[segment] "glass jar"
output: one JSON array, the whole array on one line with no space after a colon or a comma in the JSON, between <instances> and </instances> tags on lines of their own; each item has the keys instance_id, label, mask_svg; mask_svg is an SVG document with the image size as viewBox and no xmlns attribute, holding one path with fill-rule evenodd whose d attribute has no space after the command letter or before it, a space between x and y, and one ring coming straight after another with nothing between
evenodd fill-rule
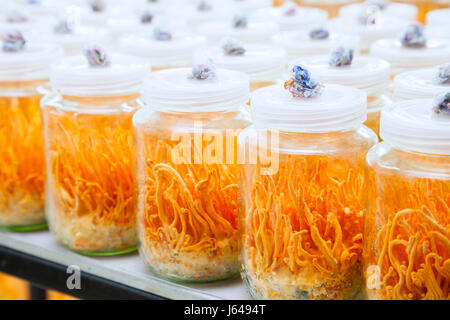
<instances>
[{"instance_id":1,"label":"glass jar","mask_svg":"<svg viewBox=\"0 0 450 320\"><path fill-rule=\"evenodd\" d=\"M441 67L436 68L420 69L402 73L395 77L393 85L394 93L394 99L397 101L412 99L430 99L439 93L450 89L450 83L441 83L437 80L440 68Z\"/></svg>"},{"instance_id":2,"label":"glass jar","mask_svg":"<svg viewBox=\"0 0 450 320\"><path fill-rule=\"evenodd\" d=\"M367 98L363 91L349 87L331 84L326 86L321 97L309 98L293 98L280 86L266 87L253 92L251 110L255 124L243 131L239 138L239 147L248 149L250 154L257 154L259 159L256 165L249 161L241 170L239 186L240 198L240 211L242 276L251 296L258 299L351 299L358 295L362 281L362 245L363 211L362 200L365 188L363 176L365 154L377 141L376 135L361 123L365 120ZM259 137L270 136L270 140L262 138L257 141L245 137L255 135L255 130Z\"/></svg>"},{"instance_id":3,"label":"glass jar","mask_svg":"<svg viewBox=\"0 0 450 320\"><path fill-rule=\"evenodd\" d=\"M141 105L139 98L140 87L145 75L151 69L148 64L134 57L119 55L112 55L110 65L89 65L84 56L75 56L67 58L53 67L51 73L51 83L55 91L46 96L41 103L43 115L47 178L46 185L46 213L50 229L57 240L70 249L86 255L111 255L124 253L136 250L137 243L135 209L133 165L132 116Z\"/></svg>"},{"instance_id":4,"label":"glass jar","mask_svg":"<svg viewBox=\"0 0 450 320\"><path fill-rule=\"evenodd\" d=\"M148 107L137 112L133 119L137 149L138 217L138 229L141 256L153 272L167 279L197 282L211 281L229 278L239 274L238 248L237 203L238 199L237 186L236 141L239 131L249 125L249 117L245 111L249 97L249 78L243 73L217 68L215 75L202 80L189 77L190 68L157 71L146 79L144 93Z\"/></svg>"},{"instance_id":5,"label":"glass jar","mask_svg":"<svg viewBox=\"0 0 450 320\"><path fill-rule=\"evenodd\" d=\"M169 68L192 66L192 58L194 50L199 47L205 45L206 41L204 37L185 32L175 30L174 32L166 30L161 30L157 32L154 32L152 37L145 33L139 34L131 34L121 37L118 42L118 50L124 53L140 57L149 60L152 65L153 71L163 70Z\"/></svg>"},{"instance_id":6,"label":"glass jar","mask_svg":"<svg viewBox=\"0 0 450 320\"><path fill-rule=\"evenodd\" d=\"M359 0L296 0L296 1L305 6L319 8L327 11L330 18L334 18L338 16L339 14L339 9L344 6L347 5L355 3L360 2Z\"/></svg>"},{"instance_id":7,"label":"glass jar","mask_svg":"<svg viewBox=\"0 0 450 320\"><path fill-rule=\"evenodd\" d=\"M44 174L45 168L41 115L39 107L39 102L45 90L45 84L48 80L48 71L51 61L60 59L62 52L60 48L47 44L28 43L21 50L14 52L6 52L0 49L0 106L2 114L0 120L0 227L16 231L26 231L46 228L44 205Z\"/></svg>"},{"instance_id":8,"label":"glass jar","mask_svg":"<svg viewBox=\"0 0 450 320\"><path fill-rule=\"evenodd\" d=\"M384 141L371 149L367 156L367 171L366 178L368 185L364 235L364 272L366 281L365 294L368 299L399 300L421 299L448 300L450 292L448 284L450 255L449 238L450 212L450 118L436 119L431 109L432 101L420 99L399 102L385 109L382 114L381 123L381 135Z\"/></svg>"},{"instance_id":9,"label":"glass jar","mask_svg":"<svg viewBox=\"0 0 450 320\"><path fill-rule=\"evenodd\" d=\"M339 67L330 66L329 62L331 58L329 55L323 56L310 57L292 61L291 65L299 64L303 65L314 74L317 79L325 83L339 84L351 86L365 91L367 95L367 120L363 123L379 135L379 125L380 113L383 108L391 103L392 99L387 91L390 80L390 65L385 60L370 56L356 56L350 64Z\"/></svg>"},{"instance_id":10,"label":"glass jar","mask_svg":"<svg viewBox=\"0 0 450 320\"><path fill-rule=\"evenodd\" d=\"M259 88L280 82L284 73L287 60L286 51L283 49L272 45L256 44L244 44L232 39L223 39L222 46L212 47L201 49L194 53L194 61L207 57L211 59L217 67L246 73L250 79L250 92ZM240 53L235 52L240 49Z\"/></svg>"}]
</instances>

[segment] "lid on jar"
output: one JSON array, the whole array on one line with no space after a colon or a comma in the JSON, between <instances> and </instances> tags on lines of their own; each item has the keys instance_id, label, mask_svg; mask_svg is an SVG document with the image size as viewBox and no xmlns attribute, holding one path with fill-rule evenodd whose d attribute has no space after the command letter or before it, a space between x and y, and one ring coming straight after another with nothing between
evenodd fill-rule
<instances>
[{"instance_id":1,"label":"lid on jar","mask_svg":"<svg viewBox=\"0 0 450 320\"><path fill-rule=\"evenodd\" d=\"M449 40L450 40L450 23L449 23L445 25L434 25L426 26L424 31L427 38L443 38Z\"/></svg>"},{"instance_id":2,"label":"lid on jar","mask_svg":"<svg viewBox=\"0 0 450 320\"><path fill-rule=\"evenodd\" d=\"M199 24L197 28L197 33L204 36L213 44L217 44L224 37L232 37L248 43L263 42L271 42L271 37L279 31L278 23L271 21L265 21L256 19L247 21L245 26L241 27L235 27L233 21L212 21Z\"/></svg>"},{"instance_id":3,"label":"lid on jar","mask_svg":"<svg viewBox=\"0 0 450 320\"><path fill-rule=\"evenodd\" d=\"M426 21L427 25L448 25L450 22L450 8L446 9L440 9L429 11L426 16Z\"/></svg>"},{"instance_id":4,"label":"lid on jar","mask_svg":"<svg viewBox=\"0 0 450 320\"><path fill-rule=\"evenodd\" d=\"M430 99L441 91L450 90L450 64L447 64L447 80L444 80L445 75L439 76L441 68L444 68L445 66L434 68L421 69L410 71L397 75L394 80L394 94L397 99Z\"/></svg>"},{"instance_id":5,"label":"lid on jar","mask_svg":"<svg viewBox=\"0 0 450 320\"><path fill-rule=\"evenodd\" d=\"M64 21L62 20L56 24L51 32L46 32L35 30L27 33L27 37L29 37L30 41L42 41L59 45L64 49L65 55L70 55L81 54L84 47L90 43L95 42L106 44L110 43L110 33L106 28L75 25L77 26L70 26L64 27Z\"/></svg>"},{"instance_id":6,"label":"lid on jar","mask_svg":"<svg viewBox=\"0 0 450 320\"><path fill-rule=\"evenodd\" d=\"M287 81L284 86L274 85L256 90L252 95L250 110L256 127L295 132L330 132L358 128L366 119L367 96L364 91L346 86L331 84L323 85L319 82L314 80L307 70L300 66L295 66L293 78ZM302 78L301 82L294 80Z\"/></svg>"},{"instance_id":7,"label":"lid on jar","mask_svg":"<svg viewBox=\"0 0 450 320\"><path fill-rule=\"evenodd\" d=\"M328 31L328 36L320 39L314 38L311 37L311 32L320 28L320 27L312 28L311 30L291 31L282 31L273 36L273 43L286 49L288 53L289 58L292 59L309 56L327 54L339 43L343 41L344 37L353 43L358 44L360 40L358 36L349 36L333 32L325 27L322 29Z\"/></svg>"},{"instance_id":8,"label":"lid on jar","mask_svg":"<svg viewBox=\"0 0 450 320\"><path fill-rule=\"evenodd\" d=\"M381 118L380 135L385 141L394 146L403 150L424 153L442 155L450 155L450 114L437 114L435 110L436 99L415 99L413 100L407 100L390 105L382 110ZM447 99L447 113L450 103L450 91Z\"/></svg>"},{"instance_id":9,"label":"lid on jar","mask_svg":"<svg viewBox=\"0 0 450 320\"><path fill-rule=\"evenodd\" d=\"M360 15L362 11L368 11L373 9L378 10L377 14L401 18L412 21L416 20L418 10L416 6L410 4L400 3L392 3L388 1L379 0L366 1L363 3L356 3L344 6L339 10L339 16L342 17L354 18Z\"/></svg>"},{"instance_id":10,"label":"lid on jar","mask_svg":"<svg viewBox=\"0 0 450 320\"><path fill-rule=\"evenodd\" d=\"M294 30L310 26L316 24L324 24L328 17L327 11L317 8L301 7L292 2L286 2L283 6L279 7L266 8L255 11L253 17L273 19L279 24L280 30L284 31L289 30Z\"/></svg>"},{"instance_id":11,"label":"lid on jar","mask_svg":"<svg viewBox=\"0 0 450 320\"><path fill-rule=\"evenodd\" d=\"M151 34L146 33L142 34L132 34L121 37L118 44L119 50L124 53L138 56L147 59L151 62L153 67L180 67L187 66L192 64L192 56L195 49L207 43L204 37L189 33L176 31L172 32L165 29L161 29L155 28Z\"/></svg>"},{"instance_id":12,"label":"lid on jar","mask_svg":"<svg viewBox=\"0 0 450 320\"><path fill-rule=\"evenodd\" d=\"M24 11L16 10L14 9L0 14L0 31L3 32L9 30L17 30L23 32L34 30L45 30L50 31L56 21L53 17L32 15Z\"/></svg>"},{"instance_id":13,"label":"lid on jar","mask_svg":"<svg viewBox=\"0 0 450 320\"><path fill-rule=\"evenodd\" d=\"M382 16L375 20L373 24L362 23L357 19L351 20L344 18L337 18L329 20L329 28L338 32L346 34L350 34L359 36L361 40L361 49L369 49L371 44L375 41L380 39L394 37L404 28L408 25L408 21L403 19L395 18L388 16Z\"/></svg>"},{"instance_id":14,"label":"lid on jar","mask_svg":"<svg viewBox=\"0 0 450 320\"><path fill-rule=\"evenodd\" d=\"M394 38L377 40L371 47L371 54L372 54L386 60L391 64L392 72L395 73L403 69L414 69L431 67L449 61L450 57L450 41L448 40L435 38L433 39L427 39L425 45L422 47L409 47L402 45L401 40Z\"/></svg>"},{"instance_id":15,"label":"lid on jar","mask_svg":"<svg viewBox=\"0 0 450 320\"><path fill-rule=\"evenodd\" d=\"M179 19L181 18L174 19L169 16L161 14L155 14L149 11L143 11L139 14L135 14L124 16L117 16L108 19L107 24L108 29L116 36L120 36L128 34L149 33L153 32L153 28L162 25L171 30L180 30L185 29L187 25L185 20Z\"/></svg>"},{"instance_id":16,"label":"lid on jar","mask_svg":"<svg viewBox=\"0 0 450 320\"><path fill-rule=\"evenodd\" d=\"M80 8L80 16L82 24L90 24L100 26L104 26L109 18L114 17L119 17L125 14L132 14L133 5L124 5L124 1L111 1L113 2L102 0L88 0L86 4Z\"/></svg>"},{"instance_id":17,"label":"lid on jar","mask_svg":"<svg viewBox=\"0 0 450 320\"><path fill-rule=\"evenodd\" d=\"M169 69L155 72L146 77L144 85L144 99L149 106L162 111L188 113L203 113L236 110L249 101L249 79L247 75L241 72L217 68L208 63L196 65L192 68L185 68Z\"/></svg>"},{"instance_id":18,"label":"lid on jar","mask_svg":"<svg viewBox=\"0 0 450 320\"><path fill-rule=\"evenodd\" d=\"M42 42L33 42L27 43L20 32L8 32L3 34L2 45L0 49L0 81L26 81L48 79L49 75L49 69L50 65L61 58L63 54L62 48L56 45Z\"/></svg>"},{"instance_id":19,"label":"lid on jar","mask_svg":"<svg viewBox=\"0 0 450 320\"><path fill-rule=\"evenodd\" d=\"M85 55L79 55L65 58L58 63L52 65L50 73L50 82L52 86L62 94L66 95L83 97L102 96L118 96L130 94L135 94L140 92L145 75L151 71L150 63L145 60L132 56L117 54L113 54L109 57L101 47L93 45L85 48Z\"/></svg>"},{"instance_id":20,"label":"lid on jar","mask_svg":"<svg viewBox=\"0 0 450 320\"><path fill-rule=\"evenodd\" d=\"M351 61L349 65L337 66L330 64L331 55L321 55L321 56L301 58L290 62L290 66L298 64L303 65L320 81L326 83L337 84L354 87L365 91L368 96L378 94L388 87L390 79L390 64L384 60L370 56L357 56Z\"/></svg>"},{"instance_id":21,"label":"lid on jar","mask_svg":"<svg viewBox=\"0 0 450 320\"><path fill-rule=\"evenodd\" d=\"M268 8L272 7L273 3L273 0L230 0L233 4L238 10L249 11L255 10L263 8Z\"/></svg>"},{"instance_id":22,"label":"lid on jar","mask_svg":"<svg viewBox=\"0 0 450 320\"><path fill-rule=\"evenodd\" d=\"M233 6L229 3L217 1L205 0L199 0L193 4L189 2L188 3L174 4L170 8L172 16L176 18L180 17L187 20L187 22L193 25L198 25L198 24L210 21L219 21L229 19L233 16L234 10Z\"/></svg>"},{"instance_id":23,"label":"lid on jar","mask_svg":"<svg viewBox=\"0 0 450 320\"><path fill-rule=\"evenodd\" d=\"M273 81L280 78L285 69L286 58L286 54L285 50L271 45L255 44L245 44L236 39L226 38L221 43L221 47L210 47L197 51L194 56L203 59L206 57L211 59L217 67L227 69L239 71L246 73L249 77L251 82L260 81Z\"/></svg>"}]
</instances>

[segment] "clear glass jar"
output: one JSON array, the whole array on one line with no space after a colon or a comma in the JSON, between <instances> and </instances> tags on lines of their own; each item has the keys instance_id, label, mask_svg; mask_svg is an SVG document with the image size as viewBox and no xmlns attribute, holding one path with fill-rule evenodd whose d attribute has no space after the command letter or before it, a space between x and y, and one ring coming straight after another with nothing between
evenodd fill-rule
<instances>
[{"instance_id":1,"label":"clear glass jar","mask_svg":"<svg viewBox=\"0 0 450 320\"><path fill-rule=\"evenodd\" d=\"M13 230L19 231L32 230L46 228L46 223L44 205L44 173L45 169L44 152L42 137L42 125L39 104L42 94L39 89L46 80L31 81L0 82L0 107L2 111L2 117L0 117L0 163L0 200L0 226Z\"/></svg>"},{"instance_id":2,"label":"clear glass jar","mask_svg":"<svg viewBox=\"0 0 450 320\"><path fill-rule=\"evenodd\" d=\"M406 300L417 299L448 300L450 292L448 285L450 256L449 237L450 213L450 157L449 124L433 124L426 112L431 113L430 100L410 100L398 104L397 109L404 108L406 112L402 112L390 107L382 114L382 137L386 140L371 149L367 156L366 180L368 186L366 204L364 238L364 253L365 295L367 299L381 300ZM391 113L388 125L385 120L385 112Z\"/></svg>"},{"instance_id":3,"label":"clear glass jar","mask_svg":"<svg viewBox=\"0 0 450 320\"><path fill-rule=\"evenodd\" d=\"M0 227L16 231L26 231L47 228L44 206L44 176L45 168L41 115L39 105L41 97L46 91L45 83L47 82L50 62L60 58L63 52L60 48L44 43L27 43L21 46L20 41L11 44L11 51L5 52L5 43L0 50L0 106L2 114L0 119ZM9 35L19 41L22 36L18 33Z\"/></svg>"},{"instance_id":4,"label":"clear glass jar","mask_svg":"<svg viewBox=\"0 0 450 320\"><path fill-rule=\"evenodd\" d=\"M138 216L138 230L141 255L151 270L162 277L174 280L204 282L224 279L239 275L237 208L238 197L237 186L236 141L239 131L249 125L249 117L245 110L249 95L249 81L247 76L240 72L218 69L214 80L188 79L189 68L160 71L152 74L145 86L145 96L148 107L137 112L133 120L137 150Z\"/></svg>"},{"instance_id":5,"label":"clear glass jar","mask_svg":"<svg viewBox=\"0 0 450 320\"><path fill-rule=\"evenodd\" d=\"M150 66L134 57L113 55L110 66L89 66L81 55L67 58L52 68L51 83L55 91L45 97L41 104L43 116L47 179L46 184L46 214L50 229L57 240L70 249L83 254L92 255L112 255L125 253L136 250L137 243L135 209L133 163L132 116L142 104L139 99L140 85Z\"/></svg>"},{"instance_id":6,"label":"clear glass jar","mask_svg":"<svg viewBox=\"0 0 450 320\"><path fill-rule=\"evenodd\" d=\"M258 141L258 163L242 166L239 182L242 276L250 294L256 299L352 299L358 295L362 281L362 246L364 179L364 160L366 152L378 141L376 135L362 124L366 108L366 96L361 90L335 85L327 85L321 98L291 98L277 86L263 88L253 93L251 109L255 125L244 130L239 138L240 148L256 149L256 143L244 143L247 134L251 135L252 131L269 130L278 137L278 143L271 138L270 143ZM267 166L267 154L271 155L270 169ZM355 117L351 119L346 112L351 112ZM323 113L328 108L329 113Z\"/></svg>"}]
</instances>

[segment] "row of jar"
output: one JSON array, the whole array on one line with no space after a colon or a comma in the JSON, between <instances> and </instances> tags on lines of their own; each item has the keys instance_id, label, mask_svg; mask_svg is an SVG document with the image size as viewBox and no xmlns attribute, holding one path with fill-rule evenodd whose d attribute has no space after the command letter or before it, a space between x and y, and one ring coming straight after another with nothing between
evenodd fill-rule
<instances>
[{"instance_id":1,"label":"row of jar","mask_svg":"<svg viewBox=\"0 0 450 320\"><path fill-rule=\"evenodd\" d=\"M155 62L163 55L167 57L164 63L183 67L180 57L186 57L196 46L200 45L199 40L195 35L205 37L208 43L215 46L223 36L232 36L247 42L270 44L273 36L276 44L285 48L290 56L299 57L324 51L329 46L328 41L308 41L303 30L308 30L317 25L326 25L333 31L330 40L334 41L339 34L349 34L360 37L361 52L368 53L372 43L379 39L396 37L407 25L415 20L416 11L415 7L401 4L391 4L378 14L364 8L371 4L352 6L344 9L340 19L327 20L327 14L319 9L298 7L294 4L287 4L281 8L268 8L249 15L240 13L223 15L222 11L218 9L217 15L207 11L195 27L190 28L188 23L176 14L161 14L145 11L129 14L114 15L107 20L94 24L83 22L71 11L61 14L58 19L45 17L31 16L18 12L11 12L0 16L0 30L7 30L13 28L23 32L30 38L56 43L64 46L67 54L78 53L87 42L94 41L108 42L144 56L145 49L149 47L156 53L152 54L147 52ZM430 13L430 17L425 33L432 38L449 38L449 23L450 9ZM151 41L151 35L156 27L162 27L173 34L170 42ZM121 40L126 34L135 33L131 40L135 42L137 35L140 41L130 45L130 39ZM190 29L196 32L186 32Z\"/></svg>"},{"instance_id":2,"label":"row of jar","mask_svg":"<svg viewBox=\"0 0 450 320\"><path fill-rule=\"evenodd\" d=\"M366 120L367 96L363 91L347 86L322 83L300 65L292 65L290 77L285 83L264 87L254 92L249 106L249 79L244 73L217 68L207 63L188 68L162 70L148 74L151 66L133 57L107 54L98 46L87 48L84 56L68 58L52 66L50 72L50 92L41 100L46 89L41 55L34 52L32 64L11 65L2 84L0 135L0 225L12 230L31 230L45 227L46 220L55 238L63 245L80 253L92 255L110 255L134 251L139 241L141 256L155 273L165 278L188 281L211 281L229 278L241 273L253 297L281 299L345 299L355 297L364 285L368 299L449 299L449 239L450 175L449 93L434 101L428 99L406 100L383 110L381 134L385 142L377 144L377 134L361 124Z\"/></svg>"}]
</instances>

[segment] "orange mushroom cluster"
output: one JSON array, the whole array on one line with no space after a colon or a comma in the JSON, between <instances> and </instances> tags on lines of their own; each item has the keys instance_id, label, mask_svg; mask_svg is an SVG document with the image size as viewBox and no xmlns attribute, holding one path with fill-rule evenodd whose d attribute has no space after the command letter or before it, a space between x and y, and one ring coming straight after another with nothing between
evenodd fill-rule
<instances>
[{"instance_id":1,"label":"orange mushroom cluster","mask_svg":"<svg viewBox=\"0 0 450 320\"><path fill-rule=\"evenodd\" d=\"M358 293L362 279L361 269L363 213L362 199L364 195L363 156L352 160L339 157L316 155L281 155L278 174L270 175L261 175L259 169L245 171L247 194L252 195L242 202L242 220L243 231L242 235L243 273L244 279L249 282L253 297L266 299L351 299Z\"/></svg>"},{"instance_id":2,"label":"orange mushroom cluster","mask_svg":"<svg viewBox=\"0 0 450 320\"><path fill-rule=\"evenodd\" d=\"M144 168L138 168L138 187L140 191L138 202L138 221L141 250L147 262L152 269L163 276L180 280L201 281L210 281L232 277L239 273L238 250L237 203L238 198L237 181L237 165L213 163L209 164L204 161L198 164L193 161L186 161L176 152L177 142L159 135L146 135L138 139L143 142L142 148L138 147L138 157L142 157ZM197 152L205 152L210 144L203 133L204 142ZM194 142L192 137L192 147Z\"/></svg>"},{"instance_id":3,"label":"orange mushroom cluster","mask_svg":"<svg viewBox=\"0 0 450 320\"><path fill-rule=\"evenodd\" d=\"M43 142L41 131L42 127L38 96L0 97L0 107L1 111L0 122L0 227L29 227L45 223L44 200L44 176L45 166Z\"/></svg>"},{"instance_id":4,"label":"orange mushroom cluster","mask_svg":"<svg viewBox=\"0 0 450 320\"><path fill-rule=\"evenodd\" d=\"M450 181L423 177L410 177L378 172L375 179L375 171L369 169L370 184L369 203L365 227L364 264L366 280L366 295L371 299L413 300L417 299L432 300L450 300Z\"/></svg>"},{"instance_id":5,"label":"orange mushroom cluster","mask_svg":"<svg viewBox=\"0 0 450 320\"><path fill-rule=\"evenodd\" d=\"M75 111L61 110L46 105L43 111L44 115L48 169L48 205L47 212L49 224L57 239L72 249L89 253L110 253L134 248L138 242L135 233L135 216L133 162L133 144L131 119L134 112L124 111L107 111L103 113L91 113L80 110Z\"/></svg>"}]
</instances>

